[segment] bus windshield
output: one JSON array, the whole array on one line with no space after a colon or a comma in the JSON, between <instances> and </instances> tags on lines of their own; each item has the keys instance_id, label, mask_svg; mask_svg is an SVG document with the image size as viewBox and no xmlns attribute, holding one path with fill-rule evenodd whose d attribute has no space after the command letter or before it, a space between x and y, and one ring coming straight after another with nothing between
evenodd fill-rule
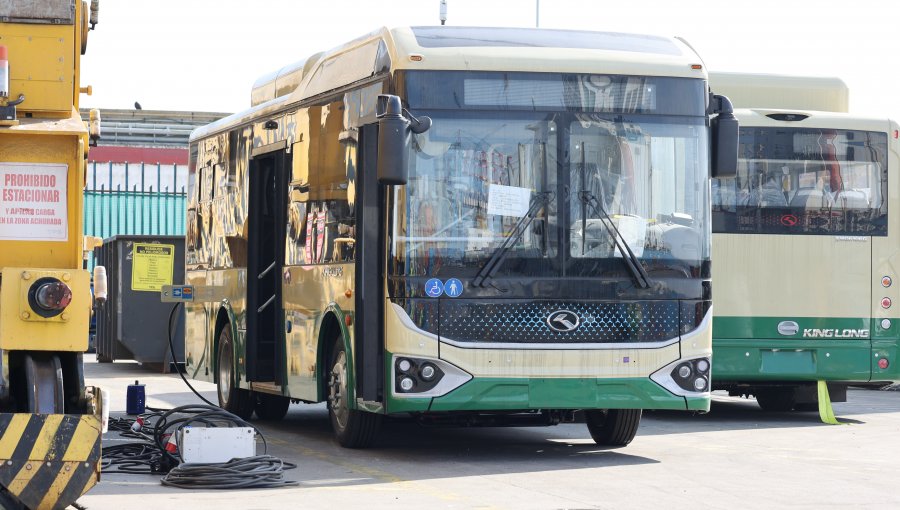
<instances>
[{"instance_id":1,"label":"bus windshield","mask_svg":"<svg viewBox=\"0 0 900 510\"><path fill-rule=\"evenodd\" d=\"M615 93L602 104L596 99L572 112L571 98L555 98L546 82L540 82L541 100L523 112L530 83L507 87L504 111L483 110L486 94L476 96L477 107L449 111L421 109L435 120L430 130L413 138L408 185L394 189L391 246L392 258L399 274L414 276L449 274L473 278L502 245L505 254L495 276L522 277L632 277L627 260L629 251L645 271L664 277L697 277L709 254L706 172L707 138L701 95L694 116L646 114L623 110L660 109L659 95L634 99L631 107L621 103L629 94Z\"/></svg>"}]
</instances>

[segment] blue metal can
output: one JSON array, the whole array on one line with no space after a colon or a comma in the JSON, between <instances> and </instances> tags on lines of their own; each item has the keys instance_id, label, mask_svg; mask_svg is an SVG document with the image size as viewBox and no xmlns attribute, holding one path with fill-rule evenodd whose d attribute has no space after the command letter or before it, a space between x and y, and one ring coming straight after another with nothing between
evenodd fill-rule
<instances>
[{"instance_id":1,"label":"blue metal can","mask_svg":"<svg viewBox=\"0 0 900 510\"><path fill-rule=\"evenodd\" d=\"M136 379L135 384L127 386L126 403L126 411L128 415L137 415L145 413L145 407L146 403L145 396L145 385L140 384Z\"/></svg>"}]
</instances>

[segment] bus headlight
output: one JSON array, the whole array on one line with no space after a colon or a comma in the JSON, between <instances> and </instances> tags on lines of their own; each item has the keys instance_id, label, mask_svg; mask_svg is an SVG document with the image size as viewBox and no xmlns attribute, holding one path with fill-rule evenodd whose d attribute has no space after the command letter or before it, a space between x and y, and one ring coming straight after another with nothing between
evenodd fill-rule
<instances>
[{"instance_id":1,"label":"bus headlight","mask_svg":"<svg viewBox=\"0 0 900 510\"><path fill-rule=\"evenodd\" d=\"M392 376L394 383L394 397L434 397L441 396L455 389L470 380L472 376L454 365L440 359L424 358L418 358L403 356L394 358Z\"/></svg>"},{"instance_id":2,"label":"bus headlight","mask_svg":"<svg viewBox=\"0 0 900 510\"><path fill-rule=\"evenodd\" d=\"M399 384L400 389L405 392L408 392L414 388L415 382L409 377L401 377Z\"/></svg>"},{"instance_id":3,"label":"bus headlight","mask_svg":"<svg viewBox=\"0 0 900 510\"><path fill-rule=\"evenodd\" d=\"M702 376L694 379L693 385L695 390L699 392L704 392L707 388L707 380Z\"/></svg>"},{"instance_id":4,"label":"bus headlight","mask_svg":"<svg viewBox=\"0 0 900 510\"><path fill-rule=\"evenodd\" d=\"M711 390L710 385L710 370L711 366L709 358L698 358L689 360L680 360L664 367L651 375L650 378L677 396L695 396L699 393L707 393Z\"/></svg>"},{"instance_id":5,"label":"bus headlight","mask_svg":"<svg viewBox=\"0 0 900 510\"><path fill-rule=\"evenodd\" d=\"M42 317L47 318L54 317L61 314L66 307L71 303L72 297L72 292L68 285L55 278L47 277L39 279L32 284L28 292L28 297L29 305L35 313Z\"/></svg>"}]
</instances>

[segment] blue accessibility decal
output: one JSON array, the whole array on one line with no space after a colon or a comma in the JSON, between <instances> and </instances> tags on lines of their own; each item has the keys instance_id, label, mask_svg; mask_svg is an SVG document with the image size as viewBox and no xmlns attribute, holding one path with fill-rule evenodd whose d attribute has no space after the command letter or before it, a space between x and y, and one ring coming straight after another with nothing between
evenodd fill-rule
<instances>
[{"instance_id":1,"label":"blue accessibility decal","mask_svg":"<svg viewBox=\"0 0 900 510\"><path fill-rule=\"evenodd\" d=\"M439 279L433 278L427 281L425 285L425 291L428 296L434 298L440 297L444 291L442 282Z\"/></svg>"},{"instance_id":2,"label":"blue accessibility decal","mask_svg":"<svg viewBox=\"0 0 900 510\"><path fill-rule=\"evenodd\" d=\"M443 287L443 292L449 297L453 298L457 297L461 295L463 291L463 284L459 279L455 278L451 278L445 281Z\"/></svg>"}]
</instances>

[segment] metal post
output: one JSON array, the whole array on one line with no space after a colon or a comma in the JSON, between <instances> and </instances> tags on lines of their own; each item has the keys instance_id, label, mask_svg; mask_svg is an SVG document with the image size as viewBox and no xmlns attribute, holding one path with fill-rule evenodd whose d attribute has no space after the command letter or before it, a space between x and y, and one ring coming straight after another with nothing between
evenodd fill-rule
<instances>
[{"instance_id":1,"label":"metal post","mask_svg":"<svg viewBox=\"0 0 900 510\"><path fill-rule=\"evenodd\" d=\"M161 169L161 164L157 161L157 182L156 211L156 229L151 231L151 234L156 235L160 234L162 232L161 225L160 221L161 221L160 207L162 199Z\"/></svg>"},{"instance_id":2,"label":"metal post","mask_svg":"<svg viewBox=\"0 0 900 510\"><path fill-rule=\"evenodd\" d=\"M173 234L177 234L177 230L175 229L176 213L177 187L177 164L173 164L173 184L171 189L172 191L172 206L171 217Z\"/></svg>"},{"instance_id":3,"label":"metal post","mask_svg":"<svg viewBox=\"0 0 900 510\"><path fill-rule=\"evenodd\" d=\"M152 184L149 189L148 200L149 198L148 213L149 220L148 223L148 229L151 234L153 231L153 214L152 216L154 197L155 197Z\"/></svg>"},{"instance_id":4,"label":"metal post","mask_svg":"<svg viewBox=\"0 0 900 510\"><path fill-rule=\"evenodd\" d=\"M111 160L109 163L108 182L109 186L108 188L109 192L106 196L105 201L105 209L107 212L107 221L108 235L103 237L110 237L112 230L112 212L111 207L113 184L113 163Z\"/></svg>"},{"instance_id":5,"label":"metal post","mask_svg":"<svg viewBox=\"0 0 900 510\"><path fill-rule=\"evenodd\" d=\"M539 28L539 22L540 4L540 0L536 0L536 28Z\"/></svg>"},{"instance_id":6,"label":"metal post","mask_svg":"<svg viewBox=\"0 0 900 510\"><path fill-rule=\"evenodd\" d=\"M125 194L124 193L125 201L125 209L124 213L125 219L125 228L123 233L131 233L128 228L128 217L127 213L128 211L129 179L129 166L127 162L125 166L124 186Z\"/></svg>"},{"instance_id":7,"label":"metal post","mask_svg":"<svg viewBox=\"0 0 900 510\"><path fill-rule=\"evenodd\" d=\"M179 202L178 217L181 221L180 222L179 235L186 235L186 216L185 212L186 202L186 191L184 186L182 186L179 198Z\"/></svg>"},{"instance_id":8,"label":"metal post","mask_svg":"<svg viewBox=\"0 0 900 510\"><path fill-rule=\"evenodd\" d=\"M140 233L145 234L146 221L145 206L146 199L145 174L145 163L141 162L141 188L140 186L141 199L140 204L141 202L141 226Z\"/></svg>"},{"instance_id":9,"label":"metal post","mask_svg":"<svg viewBox=\"0 0 900 510\"><path fill-rule=\"evenodd\" d=\"M92 235L96 236L98 232L97 227L97 214L98 206L97 199L96 176L96 161L94 164L94 182L92 192L92 204L94 210L92 214L92 225L93 223Z\"/></svg>"},{"instance_id":10,"label":"metal post","mask_svg":"<svg viewBox=\"0 0 900 510\"><path fill-rule=\"evenodd\" d=\"M131 212L132 210L132 234L137 234L137 222L136 224L137 217L138 195L137 190L137 186L133 184L133 190L132 194L133 198Z\"/></svg>"},{"instance_id":11,"label":"metal post","mask_svg":"<svg viewBox=\"0 0 900 510\"><path fill-rule=\"evenodd\" d=\"M164 217L162 223L164 226L159 230L164 231L163 235L169 235L169 216L168 211L169 191L168 186L166 186L164 195L165 203L162 204L162 213Z\"/></svg>"},{"instance_id":12,"label":"metal post","mask_svg":"<svg viewBox=\"0 0 900 510\"><path fill-rule=\"evenodd\" d=\"M111 194L111 198L115 198L114 199L115 208L116 226L113 233L118 234L123 233L122 224L122 213L124 212L121 207L121 199L122 195L121 190L121 185L120 183L116 185L116 190L115 195Z\"/></svg>"},{"instance_id":13,"label":"metal post","mask_svg":"<svg viewBox=\"0 0 900 510\"><path fill-rule=\"evenodd\" d=\"M104 238L108 237L104 234L105 229L104 226L105 225L104 218L102 215L102 206L101 208L100 229L100 237ZM103 192L105 188L105 184L101 186L101 192L100 196L102 200L103 194Z\"/></svg>"}]
</instances>

